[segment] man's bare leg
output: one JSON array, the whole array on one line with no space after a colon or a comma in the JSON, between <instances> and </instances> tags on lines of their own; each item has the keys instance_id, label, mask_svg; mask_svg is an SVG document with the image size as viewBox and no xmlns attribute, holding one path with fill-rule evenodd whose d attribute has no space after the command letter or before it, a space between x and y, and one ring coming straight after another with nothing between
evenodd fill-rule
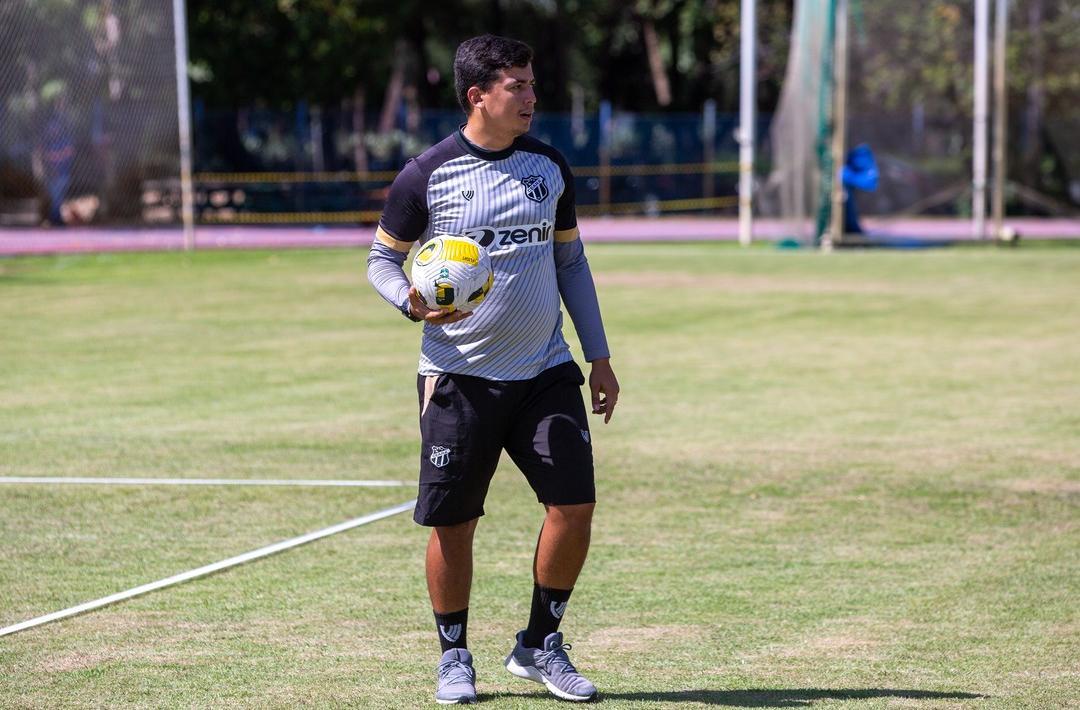
<instances>
[{"instance_id":1,"label":"man's bare leg","mask_svg":"<svg viewBox=\"0 0 1080 710\"><path fill-rule=\"evenodd\" d=\"M532 648L541 648L545 638L558 629L572 590L584 564L590 543L592 514L595 505L591 503L576 505L548 505L544 522L540 532L534 557L534 590L529 622L523 636L525 645Z\"/></svg>"},{"instance_id":2,"label":"man's bare leg","mask_svg":"<svg viewBox=\"0 0 1080 710\"><path fill-rule=\"evenodd\" d=\"M467 608L469 603L473 566L472 548L474 533L478 518L462 524L433 528L428 544L426 556L426 571L429 594L434 611L438 614L447 614Z\"/></svg>"},{"instance_id":3,"label":"man's bare leg","mask_svg":"<svg viewBox=\"0 0 1080 710\"><path fill-rule=\"evenodd\" d=\"M566 590L572 589L583 567L589 547L591 536L591 522L595 503L575 505L549 505L540 533L534 558L534 580L542 587Z\"/></svg>"},{"instance_id":4,"label":"man's bare leg","mask_svg":"<svg viewBox=\"0 0 1080 710\"><path fill-rule=\"evenodd\" d=\"M473 563L472 547L477 518L458 525L434 528L429 539L426 555L426 575L442 652L437 670L438 682L435 701L442 704L476 703L475 675L471 653L467 649L467 622Z\"/></svg>"},{"instance_id":5,"label":"man's bare leg","mask_svg":"<svg viewBox=\"0 0 1080 710\"><path fill-rule=\"evenodd\" d=\"M555 695L566 700L585 701L596 698L597 688L576 670L569 659L557 629L565 611L570 594L581 570L588 552L594 503L581 505L549 506L538 540L534 562L534 592L528 628L518 634L515 646L506 660L506 668L516 676L542 683Z\"/></svg>"}]
</instances>

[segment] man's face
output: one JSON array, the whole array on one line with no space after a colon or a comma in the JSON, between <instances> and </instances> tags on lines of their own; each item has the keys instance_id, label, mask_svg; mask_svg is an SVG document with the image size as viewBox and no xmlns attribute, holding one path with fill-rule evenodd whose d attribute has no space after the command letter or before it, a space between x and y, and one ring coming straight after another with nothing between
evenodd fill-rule
<instances>
[{"instance_id":1,"label":"man's face","mask_svg":"<svg viewBox=\"0 0 1080 710\"><path fill-rule=\"evenodd\" d=\"M530 64L523 67L513 67L499 71L499 75L487 92L481 92L482 104L473 109L483 111L489 125L499 131L515 137L526 133L530 129L536 102L533 72Z\"/></svg>"}]
</instances>

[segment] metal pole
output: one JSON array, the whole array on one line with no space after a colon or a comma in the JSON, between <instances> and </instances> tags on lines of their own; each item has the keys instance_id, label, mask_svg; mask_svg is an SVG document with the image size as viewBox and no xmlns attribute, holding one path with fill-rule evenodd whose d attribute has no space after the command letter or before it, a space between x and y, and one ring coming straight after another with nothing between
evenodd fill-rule
<instances>
[{"instance_id":1,"label":"metal pole","mask_svg":"<svg viewBox=\"0 0 1080 710\"><path fill-rule=\"evenodd\" d=\"M1002 239L1006 164L1005 142L1007 126L1006 61L1006 43L1008 12L1008 0L997 0L995 18L994 69L994 100L993 166L992 213L992 237Z\"/></svg>"},{"instance_id":2,"label":"metal pole","mask_svg":"<svg viewBox=\"0 0 1080 710\"><path fill-rule=\"evenodd\" d=\"M831 150L833 171L830 200L830 222L829 231L832 247L842 243L844 229L844 188L842 178L842 168L845 162L846 139L846 128L848 49L847 27L848 23L848 0L838 0L836 6L834 69L835 87Z\"/></svg>"},{"instance_id":3,"label":"metal pole","mask_svg":"<svg viewBox=\"0 0 1080 710\"><path fill-rule=\"evenodd\" d=\"M710 204L715 191L715 175L714 171L715 155L716 120L716 101L712 99L706 99L703 106L702 119L703 158L705 166L702 176L702 197L706 200L706 204Z\"/></svg>"},{"instance_id":4,"label":"metal pole","mask_svg":"<svg viewBox=\"0 0 1080 710\"><path fill-rule=\"evenodd\" d=\"M756 0L741 0L740 23L740 122L738 134L739 150L739 243L743 246L749 246L752 240L753 172L755 131L756 83Z\"/></svg>"},{"instance_id":5,"label":"metal pole","mask_svg":"<svg viewBox=\"0 0 1080 710\"><path fill-rule=\"evenodd\" d=\"M173 0L175 63L178 105L178 129L180 160L181 204L181 215L183 226L183 244L185 250L190 251L195 248L191 137L190 117L191 113L187 67L188 62L185 0Z\"/></svg>"},{"instance_id":6,"label":"metal pole","mask_svg":"<svg viewBox=\"0 0 1080 710\"><path fill-rule=\"evenodd\" d=\"M599 112L599 130L600 134L599 145L599 210L601 215L606 216L610 213L610 182L611 172L610 167L611 155L612 107L610 101L600 101Z\"/></svg>"},{"instance_id":7,"label":"metal pole","mask_svg":"<svg viewBox=\"0 0 1080 710\"><path fill-rule=\"evenodd\" d=\"M973 235L977 239L985 238L987 163L988 95L988 52L989 0L975 0L974 111L973 140L973 165L972 200Z\"/></svg>"}]
</instances>

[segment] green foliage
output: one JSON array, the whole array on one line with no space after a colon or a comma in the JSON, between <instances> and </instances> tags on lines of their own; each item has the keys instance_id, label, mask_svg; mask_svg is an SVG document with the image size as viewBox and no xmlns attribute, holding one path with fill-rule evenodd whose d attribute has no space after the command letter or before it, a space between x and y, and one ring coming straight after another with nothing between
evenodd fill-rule
<instances>
[{"instance_id":1,"label":"green foliage","mask_svg":"<svg viewBox=\"0 0 1080 710\"><path fill-rule=\"evenodd\" d=\"M657 3L466 0L434 4L415 2L290 2L274 0L212 2L193 0L189 3L192 60L202 79L195 92L216 107L264 103L278 107L302 99L330 104L351 98L359 85L376 98L384 93L395 57L404 55L408 82L418 88L423 105L447 108L456 105L452 83L452 55L459 41L486 32L520 37L535 47L540 101L548 110L568 110L572 83L581 88L590 107L605 98L619 106L638 109L656 107L641 31L643 20L654 21L673 95L672 110L697 110L704 99L718 96L730 106L737 96L738 1L672 0ZM789 0L765 0L762 4L762 54L768 67L780 66L785 50Z\"/></svg>"}]
</instances>

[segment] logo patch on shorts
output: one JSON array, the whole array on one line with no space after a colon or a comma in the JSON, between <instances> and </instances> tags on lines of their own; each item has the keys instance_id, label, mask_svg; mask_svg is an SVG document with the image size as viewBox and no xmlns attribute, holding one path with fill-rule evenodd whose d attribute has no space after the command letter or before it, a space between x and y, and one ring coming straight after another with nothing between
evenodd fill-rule
<instances>
[{"instance_id":1,"label":"logo patch on shorts","mask_svg":"<svg viewBox=\"0 0 1080 710\"><path fill-rule=\"evenodd\" d=\"M582 429L580 431L582 439L587 443L590 443L590 434L588 430Z\"/></svg>"},{"instance_id":2,"label":"logo patch on shorts","mask_svg":"<svg viewBox=\"0 0 1080 710\"><path fill-rule=\"evenodd\" d=\"M433 444L429 458L430 462L435 466L439 468L443 468L449 463L450 457L450 448Z\"/></svg>"}]
</instances>

